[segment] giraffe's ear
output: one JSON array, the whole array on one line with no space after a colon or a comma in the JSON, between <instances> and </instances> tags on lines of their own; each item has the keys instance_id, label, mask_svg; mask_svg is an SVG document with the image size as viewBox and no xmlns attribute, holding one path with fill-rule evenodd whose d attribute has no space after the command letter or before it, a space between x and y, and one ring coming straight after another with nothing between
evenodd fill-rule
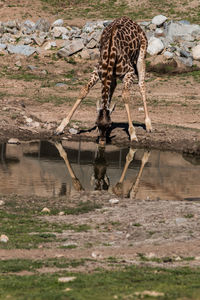
<instances>
[{"instance_id":1,"label":"giraffe's ear","mask_svg":"<svg viewBox=\"0 0 200 300\"><path fill-rule=\"evenodd\" d=\"M112 113L115 109L116 105L116 103L109 109L110 113L111 115Z\"/></svg>"}]
</instances>

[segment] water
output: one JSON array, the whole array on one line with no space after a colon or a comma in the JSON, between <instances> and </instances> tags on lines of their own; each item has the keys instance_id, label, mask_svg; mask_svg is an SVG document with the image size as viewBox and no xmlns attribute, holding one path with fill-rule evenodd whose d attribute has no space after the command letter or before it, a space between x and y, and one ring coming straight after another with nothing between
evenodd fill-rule
<instances>
[{"instance_id":1,"label":"water","mask_svg":"<svg viewBox=\"0 0 200 300\"><path fill-rule=\"evenodd\" d=\"M196 201L200 200L200 187L199 183L200 165L200 159L196 158L185 157L180 154L170 152L154 151L149 152L139 149L119 148L109 145L105 148L99 148L97 144L85 142L73 142L65 141L61 144L55 144L45 141L36 141L23 143L19 145L9 144L0 144L0 194L9 194L45 196L54 196L65 195L70 198L77 190L83 189L87 191L99 190L107 190L118 196L143 199L155 199Z\"/></svg>"}]
</instances>

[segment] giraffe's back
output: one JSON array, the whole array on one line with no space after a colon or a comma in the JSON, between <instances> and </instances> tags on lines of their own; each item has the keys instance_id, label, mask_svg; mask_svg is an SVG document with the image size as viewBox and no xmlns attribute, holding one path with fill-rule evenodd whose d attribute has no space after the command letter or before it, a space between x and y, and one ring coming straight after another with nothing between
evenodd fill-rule
<instances>
[{"instance_id":1,"label":"giraffe's back","mask_svg":"<svg viewBox=\"0 0 200 300\"><path fill-rule=\"evenodd\" d=\"M147 44L147 40L144 32L138 24L134 22L128 17L123 17L115 20L105 28L102 34L100 42L100 62L103 72L108 67L109 61L113 59L114 61L113 75L123 77L127 72L131 71L136 64L139 53L141 46L146 52Z\"/></svg>"}]
</instances>

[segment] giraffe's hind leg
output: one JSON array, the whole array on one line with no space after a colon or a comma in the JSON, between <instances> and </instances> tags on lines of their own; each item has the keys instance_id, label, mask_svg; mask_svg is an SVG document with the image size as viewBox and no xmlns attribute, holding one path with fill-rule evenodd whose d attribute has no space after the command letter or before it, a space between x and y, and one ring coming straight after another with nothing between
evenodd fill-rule
<instances>
[{"instance_id":1,"label":"giraffe's hind leg","mask_svg":"<svg viewBox=\"0 0 200 300\"><path fill-rule=\"evenodd\" d=\"M145 79L145 53L146 53L145 49L141 48L140 51L139 56L137 62L137 67L139 83L139 86L143 101L145 117L145 124L147 132L151 132L152 131L152 127L150 118L149 118L147 106L146 101L146 96Z\"/></svg>"},{"instance_id":2,"label":"giraffe's hind leg","mask_svg":"<svg viewBox=\"0 0 200 300\"><path fill-rule=\"evenodd\" d=\"M133 125L131 117L129 104L130 100L130 86L133 82L134 74L134 72L130 72L125 75L123 80L124 84L123 90L122 93L122 98L124 102L127 114L129 126L129 129L128 129L131 141L138 141L136 134L135 128Z\"/></svg>"},{"instance_id":3,"label":"giraffe's hind leg","mask_svg":"<svg viewBox=\"0 0 200 300\"><path fill-rule=\"evenodd\" d=\"M65 127L67 126L71 119L74 113L82 101L87 95L92 87L98 82L99 78L99 73L98 68L95 68L91 75L90 79L86 85L82 88L80 92L79 97L76 101L70 112L68 114L62 121L58 128L57 128L55 133L58 135L62 133Z\"/></svg>"}]
</instances>

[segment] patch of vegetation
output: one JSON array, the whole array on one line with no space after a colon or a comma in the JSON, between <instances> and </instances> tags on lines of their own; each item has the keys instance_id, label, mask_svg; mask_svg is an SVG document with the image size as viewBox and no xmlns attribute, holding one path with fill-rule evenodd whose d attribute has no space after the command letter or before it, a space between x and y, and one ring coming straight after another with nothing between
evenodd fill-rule
<instances>
[{"instance_id":1,"label":"patch of vegetation","mask_svg":"<svg viewBox=\"0 0 200 300\"><path fill-rule=\"evenodd\" d=\"M169 269L132 266L121 270L106 271L100 270L89 274L79 273L70 273L66 272L51 274L32 275L28 276L6 275L2 276L0 282L0 288L1 292L0 299L8 299L22 300L29 299L72 299L81 300L86 299L90 300L130 299L152 299L156 297L145 296L144 291L148 291L150 296L152 291L160 295L156 298L162 300L188 299L198 300L200 292L199 282L200 280L200 268L191 269L187 268ZM61 277L74 276L74 280L69 282L63 283L57 280Z\"/></svg>"},{"instance_id":2,"label":"patch of vegetation","mask_svg":"<svg viewBox=\"0 0 200 300\"><path fill-rule=\"evenodd\" d=\"M100 204L96 204L95 202L90 201L82 202L81 200L77 206L77 207L68 208L64 210L65 214L70 214L77 215L90 212L96 209L100 209L102 206Z\"/></svg>"},{"instance_id":3,"label":"patch of vegetation","mask_svg":"<svg viewBox=\"0 0 200 300\"><path fill-rule=\"evenodd\" d=\"M51 103L57 106L61 105L65 103L72 103L76 100L74 98L66 97L60 97L56 95L52 95L50 94L49 96L41 97L37 97L36 100L37 101L42 104L45 103Z\"/></svg>"},{"instance_id":4,"label":"patch of vegetation","mask_svg":"<svg viewBox=\"0 0 200 300\"><path fill-rule=\"evenodd\" d=\"M85 264L86 259L78 259L80 260L73 259L71 260L63 257L61 258L52 258L41 260L18 259L4 260L0 260L0 273L7 273L12 272L14 273L24 271L35 271L40 268L46 267L53 268L53 267L62 269L70 267L76 268L77 267Z\"/></svg>"},{"instance_id":5,"label":"patch of vegetation","mask_svg":"<svg viewBox=\"0 0 200 300\"><path fill-rule=\"evenodd\" d=\"M186 19L192 22L199 23L200 17L200 9L198 5L191 5L190 1L185 1L179 5L175 2L171 0L170 1L148 0L145 3L145 9L143 4L138 1L136 6L134 2L131 6L131 2L126 0L121 1L113 0L107 0L103 1L97 0L94 1L90 0L89 1L83 0L40 0L44 4L43 9L45 10L49 10L54 14L58 13L62 14L65 19L72 19L78 17L87 17L87 19L95 18L98 19L98 18L111 19L124 15L126 15L137 21L140 20L150 19L157 15L161 12L169 18L178 19Z\"/></svg>"}]
</instances>

